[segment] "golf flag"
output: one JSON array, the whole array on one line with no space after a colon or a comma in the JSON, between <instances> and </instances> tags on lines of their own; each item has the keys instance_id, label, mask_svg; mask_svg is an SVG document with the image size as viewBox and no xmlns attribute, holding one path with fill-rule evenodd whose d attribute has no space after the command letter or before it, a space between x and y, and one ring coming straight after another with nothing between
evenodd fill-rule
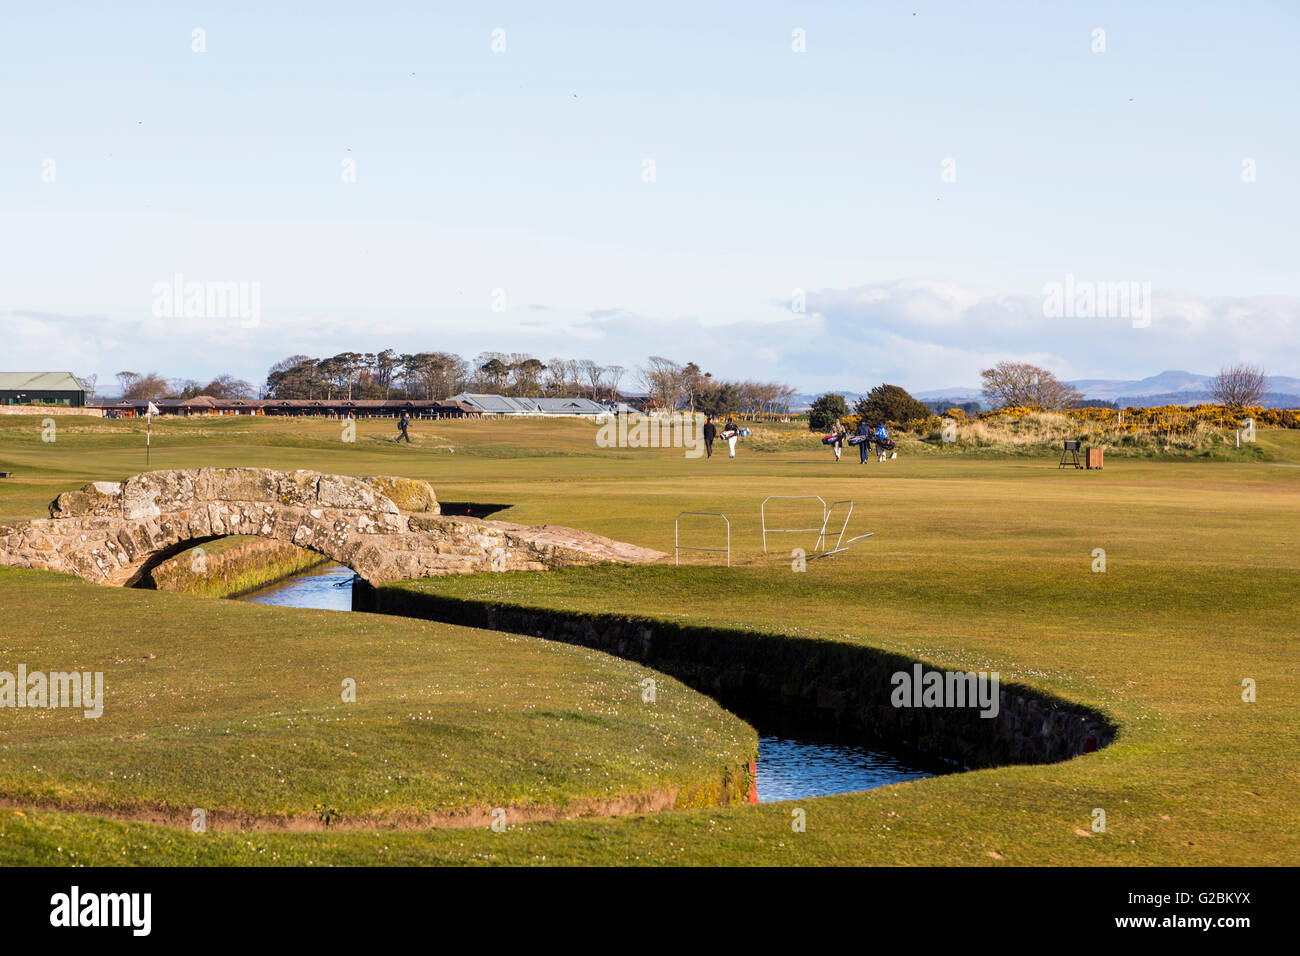
<instances>
[{"instance_id":1,"label":"golf flag","mask_svg":"<svg viewBox=\"0 0 1300 956\"><path fill-rule=\"evenodd\" d=\"M146 414L147 426L146 449L146 466L149 462L151 441L151 423L153 414L161 414L158 408L151 400L147 402Z\"/></svg>"}]
</instances>

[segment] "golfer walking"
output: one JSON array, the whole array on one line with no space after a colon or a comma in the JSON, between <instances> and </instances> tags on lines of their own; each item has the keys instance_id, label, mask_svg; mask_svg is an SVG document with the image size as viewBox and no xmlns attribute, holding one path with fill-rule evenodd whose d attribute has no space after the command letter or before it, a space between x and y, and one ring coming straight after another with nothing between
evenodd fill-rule
<instances>
[{"instance_id":1,"label":"golfer walking","mask_svg":"<svg viewBox=\"0 0 1300 956\"><path fill-rule=\"evenodd\" d=\"M397 441L399 443L404 439L408 444L411 443L408 432L409 423L410 421L407 413L404 409L398 422L399 434Z\"/></svg>"},{"instance_id":2,"label":"golfer walking","mask_svg":"<svg viewBox=\"0 0 1300 956\"><path fill-rule=\"evenodd\" d=\"M703 438L705 443L706 453L706 459L711 457L713 444L717 435L717 428L713 421L713 415L707 415L705 423L703 427Z\"/></svg>"},{"instance_id":3,"label":"golfer walking","mask_svg":"<svg viewBox=\"0 0 1300 956\"><path fill-rule=\"evenodd\" d=\"M860 463L867 463L871 445L871 431L864 417L859 423L855 431L855 437L862 439L859 445L860 457Z\"/></svg>"},{"instance_id":4,"label":"golfer walking","mask_svg":"<svg viewBox=\"0 0 1300 956\"><path fill-rule=\"evenodd\" d=\"M845 436L845 432L840 422L837 421L834 425L830 437L831 439L830 443L833 450L835 462L840 463Z\"/></svg>"}]
</instances>

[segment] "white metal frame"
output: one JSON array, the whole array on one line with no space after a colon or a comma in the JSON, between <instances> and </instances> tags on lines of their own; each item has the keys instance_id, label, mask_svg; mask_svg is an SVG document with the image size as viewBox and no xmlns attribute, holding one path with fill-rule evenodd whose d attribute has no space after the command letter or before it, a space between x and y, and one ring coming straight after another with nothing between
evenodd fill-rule
<instances>
[{"instance_id":1,"label":"white metal frame","mask_svg":"<svg viewBox=\"0 0 1300 956\"><path fill-rule=\"evenodd\" d=\"M810 560L845 552L860 542L873 536L874 532L858 535L845 542L843 537L854 510L854 503L852 499L843 499L832 502L829 507L819 495L776 495L765 498L760 507L760 513L763 530L763 551L767 552L766 536L770 533L789 533L818 531L818 536L814 550L821 553L815 554ZM798 528L768 528L766 524L765 508L768 501L773 499L784 500L817 500L822 503L823 519L820 527ZM840 504L848 504L848 510L838 532L834 533L835 541L833 548L823 551L823 544L832 536L832 532L826 529L835 507Z\"/></svg>"},{"instance_id":2,"label":"white metal frame","mask_svg":"<svg viewBox=\"0 0 1300 956\"><path fill-rule=\"evenodd\" d=\"M854 508L853 499L843 499L832 502L826 510L822 528L815 550L822 551L822 542L830 537L827 531L826 526L835 507L840 504L848 504L848 510L836 539L833 550L839 548Z\"/></svg>"},{"instance_id":3,"label":"white metal frame","mask_svg":"<svg viewBox=\"0 0 1300 956\"><path fill-rule=\"evenodd\" d=\"M825 532L825 526L827 518L827 512L825 500L817 495L775 495L766 497L760 505L760 515L762 524L763 552L767 553L767 545L766 538L769 533L793 533L815 531L820 533L814 550L820 550L822 536ZM816 500L820 502L823 519L821 525L807 528L768 528L766 524L765 508L768 501L776 499L781 500Z\"/></svg>"},{"instance_id":4,"label":"white metal frame","mask_svg":"<svg viewBox=\"0 0 1300 956\"><path fill-rule=\"evenodd\" d=\"M809 561L828 556L848 551L859 542L873 536L873 532L853 537L842 547L837 546L835 549L823 552L808 558Z\"/></svg>"},{"instance_id":5,"label":"white metal frame","mask_svg":"<svg viewBox=\"0 0 1300 956\"><path fill-rule=\"evenodd\" d=\"M685 511L678 514L674 522L675 538L674 561L675 565L679 564L679 554L681 550L710 552L717 553L725 553L727 557L727 567L730 567L731 542L730 523L725 514L708 512ZM726 526L727 544L726 549L714 548L685 547L680 545L679 524L681 517L686 515L707 516L714 516L722 518Z\"/></svg>"}]
</instances>

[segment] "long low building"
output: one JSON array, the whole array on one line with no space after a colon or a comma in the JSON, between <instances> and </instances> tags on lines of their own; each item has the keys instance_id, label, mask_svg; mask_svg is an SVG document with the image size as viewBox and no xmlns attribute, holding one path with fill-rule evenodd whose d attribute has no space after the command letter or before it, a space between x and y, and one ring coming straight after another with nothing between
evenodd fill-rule
<instances>
[{"instance_id":1,"label":"long low building","mask_svg":"<svg viewBox=\"0 0 1300 956\"><path fill-rule=\"evenodd\" d=\"M398 418L404 412L413 418L480 418L485 416L586 417L635 412L627 403L603 403L584 398L518 397L465 392L444 400L391 399L385 400L333 398L305 399L225 399L204 395L186 399L155 399L154 404L161 415L185 417L213 415L264 415L354 418ZM148 404L147 399L113 399L87 402L87 412L110 418L144 417Z\"/></svg>"},{"instance_id":2,"label":"long low building","mask_svg":"<svg viewBox=\"0 0 1300 956\"><path fill-rule=\"evenodd\" d=\"M265 399L256 403L261 407L261 414L270 415L347 417L356 418L373 417L398 418L404 413L413 418L477 418L482 416L478 410L453 400L418 400L406 399L384 400L312 399Z\"/></svg>"},{"instance_id":3,"label":"long low building","mask_svg":"<svg viewBox=\"0 0 1300 956\"><path fill-rule=\"evenodd\" d=\"M238 415L303 416L345 418L398 418L404 413L413 418L475 418L483 416L478 409L453 401L412 400L286 399L223 399L203 395L187 399L154 399L153 403L160 415L182 417ZM90 403L87 409L109 418L133 418L145 416L149 403L147 399L117 399Z\"/></svg>"},{"instance_id":4,"label":"long low building","mask_svg":"<svg viewBox=\"0 0 1300 956\"><path fill-rule=\"evenodd\" d=\"M524 415L543 416L592 416L606 414L613 410L612 406L584 398L568 397L564 398L520 397L464 392L452 397L450 401L462 403L477 409L483 414L520 416Z\"/></svg>"}]
</instances>

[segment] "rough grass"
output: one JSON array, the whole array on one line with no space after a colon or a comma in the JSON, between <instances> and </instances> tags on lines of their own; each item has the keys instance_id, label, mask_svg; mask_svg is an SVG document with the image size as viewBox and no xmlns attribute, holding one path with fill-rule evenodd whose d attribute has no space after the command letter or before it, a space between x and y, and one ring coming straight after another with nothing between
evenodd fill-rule
<instances>
[{"instance_id":1,"label":"rough grass","mask_svg":"<svg viewBox=\"0 0 1300 956\"><path fill-rule=\"evenodd\" d=\"M857 641L967 668L979 667L1106 710L1121 724L1118 740L1105 750L1063 764L982 770L794 804L807 812L808 832L791 833L789 804L730 808L447 832L194 834L47 810L0 810L0 860L29 863L65 859L94 863L437 863L1263 865L1300 863L1300 723L1295 614L1300 591L1300 433L1259 431L1264 461L1112 460L1103 472L1057 471L1058 450L1015 458L982 452L903 455L885 464L834 463L826 448L760 452L742 442L736 459L688 460L677 450L598 450L590 422L416 422L413 449L388 443L391 424L359 422L357 443L342 444L332 423L229 422L156 426L154 466L251 465L426 478L446 500L512 503L505 520L569 524L671 552L678 510L724 511L731 518L737 568L660 568L448 579L437 585L462 593L567 606L609 608ZM142 434L114 427L47 446L0 421L0 461L20 478L0 485L0 516L38 515L54 494L90 479L122 477L142 469ZM757 504L768 494L813 494L856 501L849 533L876 532L852 551L791 572L790 547L812 548L811 536L775 538L769 558L761 552ZM146 593L133 624L148 641L183 625L191 608L199 599ZM94 635L98 600L29 606L40 627L64 635ZM324 639L353 617L275 608ZM225 645L231 668L252 652L235 640ZM1241 701L1244 678L1258 681L1258 702ZM1105 834L1089 829L1096 807L1108 814ZM1106 574L1091 572L1096 547L1107 553ZM205 602L235 614L239 605Z\"/></svg>"},{"instance_id":2,"label":"rough grass","mask_svg":"<svg viewBox=\"0 0 1300 956\"><path fill-rule=\"evenodd\" d=\"M1128 425L1075 418L1059 413L1036 411L1015 417L963 420L949 425L939 421L923 434L908 437L938 448L948 454L969 452L975 450L1021 455L1059 454L1064 440L1079 440L1084 446L1101 447L1111 456L1152 458L1197 457L1225 460L1266 460L1268 452L1258 443L1247 442L1237 448L1235 431L1196 421L1187 429L1163 429L1154 425Z\"/></svg>"}]
</instances>

